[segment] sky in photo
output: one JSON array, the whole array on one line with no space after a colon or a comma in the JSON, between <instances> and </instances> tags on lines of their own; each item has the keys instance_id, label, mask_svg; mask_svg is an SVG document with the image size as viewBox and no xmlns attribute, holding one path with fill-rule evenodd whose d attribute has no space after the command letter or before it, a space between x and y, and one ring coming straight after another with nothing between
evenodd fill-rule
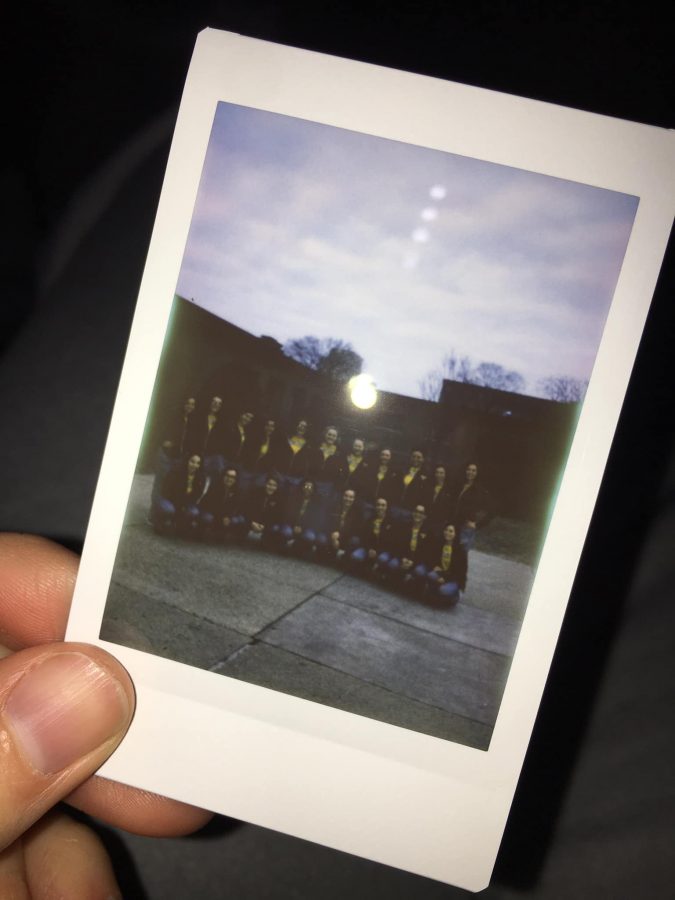
<instances>
[{"instance_id":1,"label":"sky in photo","mask_svg":"<svg viewBox=\"0 0 675 900\"><path fill-rule=\"evenodd\" d=\"M450 352L517 370L526 381L526 393L537 394L540 379L561 375L588 380L637 208L637 198L585 185L271 113L220 103L217 110L176 292L255 335L271 335L281 342L307 335L347 340L364 359L363 371L371 374L379 388L420 397L420 381Z\"/></svg>"}]
</instances>

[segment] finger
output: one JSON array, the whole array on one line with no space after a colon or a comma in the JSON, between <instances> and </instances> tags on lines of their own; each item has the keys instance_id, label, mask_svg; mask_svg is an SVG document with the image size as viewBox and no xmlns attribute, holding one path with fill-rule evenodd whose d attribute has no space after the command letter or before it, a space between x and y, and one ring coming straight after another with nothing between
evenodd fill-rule
<instances>
[{"instance_id":1,"label":"finger","mask_svg":"<svg viewBox=\"0 0 675 900\"><path fill-rule=\"evenodd\" d=\"M13 534L0 534L0 642L13 650L63 640L79 561L75 554L56 544L38 537Z\"/></svg>"},{"instance_id":2,"label":"finger","mask_svg":"<svg viewBox=\"0 0 675 900\"><path fill-rule=\"evenodd\" d=\"M63 640L79 559L76 555L54 543L38 537L15 534L0 534L0 641L13 649ZM112 825L141 834L176 835L188 833L201 827L211 818L211 814L195 807L96 777L79 787L67 800L72 805Z\"/></svg>"},{"instance_id":3,"label":"finger","mask_svg":"<svg viewBox=\"0 0 675 900\"><path fill-rule=\"evenodd\" d=\"M52 806L70 793L97 770L119 743L130 723L134 706L134 693L130 679L121 665L102 649L81 644L54 644L18 652L0 661L0 849L4 848L25 831Z\"/></svg>"},{"instance_id":4,"label":"finger","mask_svg":"<svg viewBox=\"0 0 675 900\"><path fill-rule=\"evenodd\" d=\"M162 837L177 836L191 833L201 828L212 818L213 814L205 810L146 791L134 788L94 775L65 799L71 805L111 825L136 834Z\"/></svg>"},{"instance_id":5,"label":"finger","mask_svg":"<svg viewBox=\"0 0 675 900\"><path fill-rule=\"evenodd\" d=\"M0 897L15 900L31 900L26 875L22 840L17 840L10 846L0 853Z\"/></svg>"},{"instance_id":6,"label":"finger","mask_svg":"<svg viewBox=\"0 0 675 900\"><path fill-rule=\"evenodd\" d=\"M23 847L26 878L31 900L53 900L57 898L82 898L88 900L122 900L122 896L108 855L102 843L92 830L74 821L64 813L50 815L33 827L23 841Z\"/></svg>"}]
</instances>

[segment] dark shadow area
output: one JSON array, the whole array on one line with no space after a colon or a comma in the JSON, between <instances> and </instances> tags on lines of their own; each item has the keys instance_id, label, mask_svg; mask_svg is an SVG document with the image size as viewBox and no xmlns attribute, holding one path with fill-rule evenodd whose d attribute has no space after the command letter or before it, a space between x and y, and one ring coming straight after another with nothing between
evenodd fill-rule
<instances>
[{"instance_id":1,"label":"dark shadow area","mask_svg":"<svg viewBox=\"0 0 675 900\"><path fill-rule=\"evenodd\" d=\"M166 146L109 205L115 215L83 226L84 238L60 284L43 289L45 248L62 233L65 211L77 206L82 187L149 122L178 103L197 31L206 25L664 127L674 127L672 28L650 8L601 2L576 10L559 1L534 10L530 4L497 4L483 0L466 7L435 2L373 2L353 9L333 0L318 6L297 2L228 3L214 0L193 4L107 1L93 6L77 0L64 6L38 1L13 8L4 27L5 139L1 159L4 208L1 253L0 349L3 353L3 415L6 481L13 482L13 507L0 496L5 526L50 535L73 551L80 553L86 520L163 173ZM501 885L523 890L524 896L564 897L536 886L547 857L556 857L563 872L578 868L576 896L640 897L617 879L628 867L619 842L593 840L605 808L581 790L597 817L589 826L597 868L586 871L575 847L561 856L554 832L575 771L589 752L589 729L647 531L674 495L658 495L673 438L672 311L673 241L647 326L498 860L489 896L502 897ZM207 843L215 852L202 874L206 890L197 896L278 897L460 897L465 892L299 840L218 817L200 833L187 839L189 850ZM173 876L171 844L130 839L131 852L116 832L100 827L126 898L189 897L190 883ZM638 853L630 858L638 876L650 877L654 898L672 893L672 856L666 852L652 871L645 872ZM78 467L78 490L49 494L55 481L67 481L68 463ZM138 858L168 889L149 892L141 883ZM627 832L648 843L652 835L644 823L622 820ZM658 772L671 765L672 742L648 763ZM648 795L649 773L634 772L637 797ZM55 410L66 405L87 414L56 419ZM662 741L664 723L648 719L645 728ZM663 816L672 810L665 792L659 795ZM641 727L634 713L621 728ZM119 280L100 264L111 259ZM658 687L644 676L646 691Z\"/></svg>"},{"instance_id":2,"label":"dark shadow area","mask_svg":"<svg viewBox=\"0 0 675 900\"><path fill-rule=\"evenodd\" d=\"M63 810L69 817L92 830L102 842L110 858L123 897L127 900L151 900L142 883L134 859L117 831L82 812L71 807L66 804L62 804Z\"/></svg>"},{"instance_id":3,"label":"dark shadow area","mask_svg":"<svg viewBox=\"0 0 675 900\"><path fill-rule=\"evenodd\" d=\"M673 446L673 423L675 416L670 353L675 338L672 310L673 251L675 242L672 238L640 347L583 552L549 676L493 875L496 881L525 889L533 887L550 845L566 789L584 741L615 636L647 532L662 503L660 491Z\"/></svg>"},{"instance_id":4,"label":"dark shadow area","mask_svg":"<svg viewBox=\"0 0 675 900\"><path fill-rule=\"evenodd\" d=\"M245 824L238 820L221 815L215 815L204 827L194 834L187 836L189 840L196 841L221 839L223 837L228 835Z\"/></svg>"}]
</instances>

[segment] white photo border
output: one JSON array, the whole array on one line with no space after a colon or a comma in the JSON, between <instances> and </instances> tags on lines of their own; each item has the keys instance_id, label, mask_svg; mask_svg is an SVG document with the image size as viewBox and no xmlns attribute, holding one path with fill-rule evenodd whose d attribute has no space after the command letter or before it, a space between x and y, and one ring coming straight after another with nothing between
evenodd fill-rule
<instances>
[{"instance_id":1,"label":"white photo border","mask_svg":"<svg viewBox=\"0 0 675 900\"><path fill-rule=\"evenodd\" d=\"M139 707L128 736L100 774L126 783L475 891L487 887L535 718L668 237L675 208L675 137L673 132L210 30L200 33L184 91L84 549L66 638L105 646L126 665L136 685ZM218 100L273 112L580 182L639 197L636 218L557 499L488 751L473 749L103 641L98 638L116 553Z\"/></svg>"}]
</instances>

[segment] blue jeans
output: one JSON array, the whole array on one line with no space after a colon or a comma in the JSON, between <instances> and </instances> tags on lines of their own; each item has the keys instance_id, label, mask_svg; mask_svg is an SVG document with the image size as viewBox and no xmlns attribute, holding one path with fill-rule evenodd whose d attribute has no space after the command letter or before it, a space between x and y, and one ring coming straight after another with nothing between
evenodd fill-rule
<instances>
[{"instance_id":1,"label":"blue jeans","mask_svg":"<svg viewBox=\"0 0 675 900\"><path fill-rule=\"evenodd\" d=\"M431 571L426 575L430 587L435 587L439 596L444 599L449 600L457 600L459 596L459 588L457 583L453 581L446 581L440 585L441 576L435 571Z\"/></svg>"}]
</instances>

